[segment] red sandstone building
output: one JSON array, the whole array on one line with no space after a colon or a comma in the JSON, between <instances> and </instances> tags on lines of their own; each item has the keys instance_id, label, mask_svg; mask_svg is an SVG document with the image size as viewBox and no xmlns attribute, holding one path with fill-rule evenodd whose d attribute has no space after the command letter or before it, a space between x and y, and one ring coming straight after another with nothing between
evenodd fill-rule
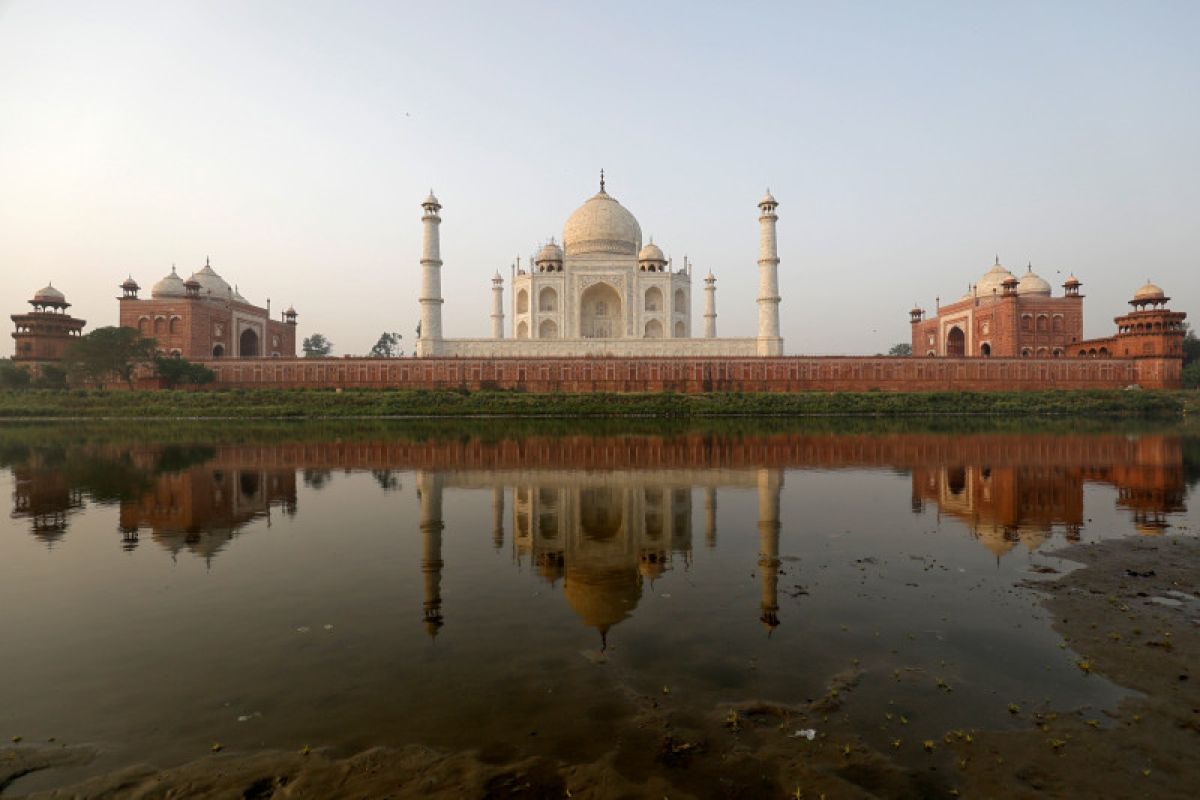
<instances>
[{"instance_id":1,"label":"red sandstone building","mask_svg":"<svg viewBox=\"0 0 1200 800\"><path fill-rule=\"evenodd\" d=\"M1135 311L1117 318L1117 336L1090 340L1083 337L1083 298L1080 282L1072 275L1063 283L1064 295L1053 297L1050 284L1032 271L1031 265L1020 279L1003 267L997 258L993 267L960 299L943 307L939 300L935 315L927 318L923 309L915 306L910 312L913 355L930 357L1063 358L1088 358L1181 357L1186 313L1169 311L1164 291L1148 281L1130 302Z\"/></svg>"},{"instance_id":2,"label":"red sandstone building","mask_svg":"<svg viewBox=\"0 0 1200 800\"><path fill-rule=\"evenodd\" d=\"M29 302L33 311L10 316L16 327L12 335L15 341L14 361L33 363L62 360L69 344L79 338L87 321L70 316L66 311L70 306L62 292L49 285L36 293Z\"/></svg>"},{"instance_id":3,"label":"red sandstone building","mask_svg":"<svg viewBox=\"0 0 1200 800\"><path fill-rule=\"evenodd\" d=\"M153 285L150 299L138 298L139 286L131 276L121 285L120 310L120 326L137 329L144 337L155 338L160 353L194 360L220 359L228 357L249 358L273 357L294 358L296 353L296 311L289 307L277 321L270 318L269 300L266 308L252 304L215 272L206 259L206 265L184 281L175 270Z\"/></svg>"}]
</instances>

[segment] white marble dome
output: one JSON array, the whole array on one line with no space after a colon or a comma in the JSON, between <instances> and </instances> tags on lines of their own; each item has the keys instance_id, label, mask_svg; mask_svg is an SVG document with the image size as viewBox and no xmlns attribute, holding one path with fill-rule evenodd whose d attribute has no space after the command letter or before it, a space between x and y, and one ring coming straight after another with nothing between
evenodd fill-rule
<instances>
[{"instance_id":1,"label":"white marble dome","mask_svg":"<svg viewBox=\"0 0 1200 800\"><path fill-rule=\"evenodd\" d=\"M658 261L665 262L666 260L664 253L655 243L651 242L642 248L638 255L639 261Z\"/></svg>"},{"instance_id":2,"label":"white marble dome","mask_svg":"<svg viewBox=\"0 0 1200 800\"><path fill-rule=\"evenodd\" d=\"M1051 287L1049 283L1033 272L1030 264L1026 273L1022 275L1019 281L1017 291L1019 295L1051 296Z\"/></svg>"},{"instance_id":3,"label":"white marble dome","mask_svg":"<svg viewBox=\"0 0 1200 800\"><path fill-rule=\"evenodd\" d=\"M173 265L171 272L153 285L151 291L152 297L180 297L185 296L186 292L184 282L178 275Z\"/></svg>"},{"instance_id":4,"label":"white marble dome","mask_svg":"<svg viewBox=\"0 0 1200 800\"><path fill-rule=\"evenodd\" d=\"M989 271L983 275L975 287L974 294L981 298L990 296L994 294L998 295L1003 293L1003 285L1006 280L1015 278L1011 272L1001 265L998 259Z\"/></svg>"},{"instance_id":5,"label":"white marble dome","mask_svg":"<svg viewBox=\"0 0 1200 800\"><path fill-rule=\"evenodd\" d=\"M63 293L51 285L48 285L35 293L33 300L40 303L65 303L66 299Z\"/></svg>"},{"instance_id":6,"label":"white marble dome","mask_svg":"<svg viewBox=\"0 0 1200 800\"><path fill-rule=\"evenodd\" d=\"M1134 296L1135 300L1144 300L1165 299L1165 293L1162 288L1148 281L1145 285L1138 289Z\"/></svg>"},{"instance_id":7,"label":"white marble dome","mask_svg":"<svg viewBox=\"0 0 1200 800\"><path fill-rule=\"evenodd\" d=\"M576 210L565 223L563 233L564 247L567 257L589 254L602 254L636 256L641 248L641 230L636 218L615 199L602 190Z\"/></svg>"},{"instance_id":8,"label":"white marble dome","mask_svg":"<svg viewBox=\"0 0 1200 800\"><path fill-rule=\"evenodd\" d=\"M232 287L206 263L204 267L191 275L190 279L200 284L200 293L202 297L209 296L220 298L230 298L233 294Z\"/></svg>"},{"instance_id":9,"label":"white marble dome","mask_svg":"<svg viewBox=\"0 0 1200 800\"><path fill-rule=\"evenodd\" d=\"M535 263L550 262L561 262L564 256L562 248L552 239L540 248L535 258Z\"/></svg>"}]
</instances>

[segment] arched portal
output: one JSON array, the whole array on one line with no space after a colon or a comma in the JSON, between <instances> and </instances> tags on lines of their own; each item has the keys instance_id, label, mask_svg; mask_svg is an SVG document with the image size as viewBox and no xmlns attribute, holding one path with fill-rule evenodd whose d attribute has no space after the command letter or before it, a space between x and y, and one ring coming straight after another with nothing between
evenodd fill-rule
<instances>
[{"instance_id":1,"label":"arched portal","mask_svg":"<svg viewBox=\"0 0 1200 800\"><path fill-rule=\"evenodd\" d=\"M256 332L252 329L247 329L241 333L239 340L239 357L256 357L260 354L259 345L259 338Z\"/></svg>"},{"instance_id":2,"label":"arched portal","mask_svg":"<svg viewBox=\"0 0 1200 800\"><path fill-rule=\"evenodd\" d=\"M557 294L554 288L550 287L545 287L539 292L538 299L538 310L542 312L552 312L556 310L557 304Z\"/></svg>"},{"instance_id":3,"label":"arched portal","mask_svg":"<svg viewBox=\"0 0 1200 800\"><path fill-rule=\"evenodd\" d=\"M961 328L956 326L951 328L947 336L946 347L946 355L950 357L964 357L966 352L965 334Z\"/></svg>"},{"instance_id":4,"label":"arched portal","mask_svg":"<svg viewBox=\"0 0 1200 800\"><path fill-rule=\"evenodd\" d=\"M223 357L225 353L223 345L218 344L213 347L212 352L212 356L215 358L219 358Z\"/></svg>"},{"instance_id":5,"label":"arched portal","mask_svg":"<svg viewBox=\"0 0 1200 800\"><path fill-rule=\"evenodd\" d=\"M677 289L674 294L674 312L681 312L685 311L685 307L686 297L683 289Z\"/></svg>"},{"instance_id":6,"label":"arched portal","mask_svg":"<svg viewBox=\"0 0 1200 800\"><path fill-rule=\"evenodd\" d=\"M663 327L661 322L655 318L646 322L645 329L644 338L663 338Z\"/></svg>"},{"instance_id":7,"label":"arched portal","mask_svg":"<svg viewBox=\"0 0 1200 800\"><path fill-rule=\"evenodd\" d=\"M991 348L990 343L984 343L981 345L980 352L981 356L986 357L990 357L991 353Z\"/></svg>"},{"instance_id":8,"label":"arched portal","mask_svg":"<svg viewBox=\"0 0 1200 800\"><path fill-rule=\"evenodd\" d=\"M551 319L545 319L539 324L538 331L538 337L542 339L553 339L558 337L558 330L556 322Z\"/></svg>"},{"instance_id":9,"label":"arched portal","mask_svg":"<svg viewBox=\"0 0 1200 800\"><path fill-rule=\"evenodd\" d=\"M518 325L516 331L516 338L521 339L525 339L529 338L529 328L527 322L521 321Z\"/></svg>"},{"instance_id":10,"label":"arched portal","mask_svg":"<svg viewBox=\"0 0 1200 800\"><path fill-rule=\"evenodd\" d=\"M617 338L623 335L623 313L621 297L611 285L601 282L593 285L584 291L581 297L580 318L580 334L586 338Z\"/></svg>"},{"instance_id":11,"label":"arched portal","mask_svg":"<svg viewBox=\"0 0 1200 800\"><path fill-rule=\"evenodd\" d=\"M661 290L657 287L650 287L645 294L645 302L644 309L648 312L656 312L662 310L663 302L663 295Z\"/></svg>"},{"instance_id":12,"label":"arched portal","mask_svg":"<svg viewBox=\"0 0 1200 800\"><path fill-rule=\"evenodd\" d=\"M529 297L527 292L525 289L521 289L517 295L517 301L516 303L517 313L527 313L529 309Z\"/></svg>"},{"instance_id":13,"label":"arched portal","mask_svg":"<svg viewBox=\"0 0 1200 800\"><path fill-rule=\"evenodd\" d=\"M685 338L685 326L683 321L676 321L674 325L674 338Z\"/></svg>"}]
</instances>

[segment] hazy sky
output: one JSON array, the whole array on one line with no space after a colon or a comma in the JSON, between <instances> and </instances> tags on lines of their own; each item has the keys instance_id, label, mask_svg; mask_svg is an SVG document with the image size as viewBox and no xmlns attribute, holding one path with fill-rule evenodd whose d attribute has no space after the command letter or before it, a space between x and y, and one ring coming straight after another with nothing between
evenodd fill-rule
<instances>
[{"instance_id":1,"label":"hazy sky","mask_svg":"<svg viewBox=\"0 0 1200 800\"><path fill-rule=\"evenodd\" d=\"M403 331L408 349L418 314L420 201L432 186L443 204L444 326L447 336L487 336L491 275L560 231L568 215L597 189L597 172L605 167L610 191L670 255L718 276L718 332L728 336L755 335L757 201L768 185L779 200L781 327L789 353L875 353L909 337L908 308L960 296L999 256L1010 269L1032 265L1057 288L1072 270L1085 284L1088 335L1107 335L1132 292L1149 277L1164 287L1181 309L1200 316L1200 2L710 3L220 2L0 0L0 298L8 315L48 281L65 291L89 327L116 323L118 284L130 273L147 289L176 263L185 276L211 255L213 266L251 300L298 308L301 333L324 332L342 353L364 353L383 330Z\"/></svg>"}]
</instances>

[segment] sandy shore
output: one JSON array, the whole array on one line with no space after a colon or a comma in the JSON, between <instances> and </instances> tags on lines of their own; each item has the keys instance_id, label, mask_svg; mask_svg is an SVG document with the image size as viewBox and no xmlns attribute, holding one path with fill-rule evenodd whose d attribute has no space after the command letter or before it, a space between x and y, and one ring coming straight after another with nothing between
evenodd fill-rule
<instances>
[{"instance_id":1,"label":"sandy shore","mask_svg":"<svg viewBox=\"0 0 1200 800\"><path fill-rule=\"evenodd\" d=\"M444 753L420 747L370 750L344 759L325 753L219 753L167 771L143 764L31 798L149 798L212 797L278 798L388 797L571 798L850 797L1196 797L1200 790L1200 676L1193 674L1200 651L1200 540L1161 536L1075 546L1054 554L1085 565L1055 580L1031 582L1081 669L1137 692L1115 708L1100 712L1049 707L1009 709L1028 726L1018 731L954 730L928 742L900 742L886 753L867 746L838 710L853 700L856 685L874 679L869 665L851 666L830 679L826 695L804 706L786 706L756 699L699 712L679 709L666 699L629 694L635 712L612 752L588 764L565 764L538 757L516 760L507 753ZM86 762L93 756L89 748L18 743L0 750L0 789L33 771ZM820 730L811 740L801 731Z\"/></svg>"}]
</instances>

